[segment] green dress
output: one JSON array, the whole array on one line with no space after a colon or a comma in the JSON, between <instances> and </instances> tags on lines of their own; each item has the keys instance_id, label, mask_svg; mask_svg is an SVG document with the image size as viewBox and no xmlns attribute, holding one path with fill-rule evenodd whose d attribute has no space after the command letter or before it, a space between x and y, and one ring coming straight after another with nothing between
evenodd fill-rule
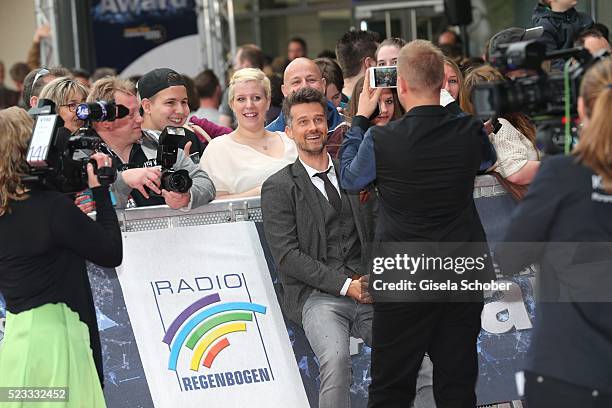
<instances>
[{"instance_id":1,"label":"green dress","mask_svg":"<svg viewBox=\"0 0 612 408\"><path fill-rule=\"evenodd\" d=\"M103 394L91 351L88 326L79 319L78 314L72 311L64 303L46 304L14 315L7 311L5 336L0 345L0 387L67 387L68 400L63 402L53 401L18 402L0 402L1 408L74 408L95 408L106 407Z\"/></svg>"},{"instance_id":2,"label":"green dress","mask_svg":"<svg viewBox=\"0 0 612 408\"><path fill-rule=\"evenodd\" d=\"M4 338L0 345L0 387L67 387L68 401L59 402L41 401L0 402L0 408L26 407L37 408L56 408L71 407L94 408L105 407L101 386L103 379L102 355L94 303L86 266L86 259L103 267L115 267L121 263L122 255L121 231L109 196L108 187L95 187L91 189L96 205L97 213L95 222L77 208L68 195L37 185L28 192L29 197L24 200L11 202L10 211L0 216L0 291L6 303L7 316Z\"/></svg>"}]
</instances>

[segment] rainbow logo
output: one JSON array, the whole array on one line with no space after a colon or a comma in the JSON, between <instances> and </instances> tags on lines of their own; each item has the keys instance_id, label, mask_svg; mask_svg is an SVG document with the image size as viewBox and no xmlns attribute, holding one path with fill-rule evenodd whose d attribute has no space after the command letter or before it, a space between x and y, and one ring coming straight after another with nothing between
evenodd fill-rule
<instances>
[{"instance_id":1,"label":"rainbow logo","mask_svg":"<svg viewBox=\"0 0 612 408\"><path fill-rule=\"evenodd\" d=\"M199 372L200 360L203 366L210 368L218 354L230 345L227 335L236 332L247 332L247 322L253 322L254 313L266 314L266 307L262 305L248 302L234 302L218 304L220 297L217 293L202 298L190 305L177 316L171 324L165 334L162 341L170 347L170 353L168 365L168 369L176 371L179 353L183 344L193 352L189 369Z\"/></svg>"}]
</instances>

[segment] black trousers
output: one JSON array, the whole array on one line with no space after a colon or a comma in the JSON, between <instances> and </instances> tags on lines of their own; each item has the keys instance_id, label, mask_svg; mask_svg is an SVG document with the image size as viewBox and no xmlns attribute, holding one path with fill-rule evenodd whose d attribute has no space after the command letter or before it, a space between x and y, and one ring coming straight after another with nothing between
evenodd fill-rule
<instances>
[{"instance_id":1,"label":"black trousers","mask_svg":"<svg viewBox=\"0 0 612 408\"><path fill-rule=\"evenodd\" d=\"M607 408L612 407L612 395L604 393L598 390L573 384L560 380L545 376L541 376L531 372L525 372L525 392L527 408Z\"/></svg>"},{"instance_id":2,"label":"black trousers","mask_svg":"<svg viewBox=\"0 0 612 408\"><path fill-rule=\"evenodd\" d=\"M481 314L484 302L460 303L374 303L371 370L372 382L369 388L369 397L368 408L402 408L409 407L415 397L416 379L424 354L428 353L433 363L433 389L437 408L474 408L476 404L475 388L478 374L478 364L476 342L481 326Z\"/></svg>"}]
</instances>

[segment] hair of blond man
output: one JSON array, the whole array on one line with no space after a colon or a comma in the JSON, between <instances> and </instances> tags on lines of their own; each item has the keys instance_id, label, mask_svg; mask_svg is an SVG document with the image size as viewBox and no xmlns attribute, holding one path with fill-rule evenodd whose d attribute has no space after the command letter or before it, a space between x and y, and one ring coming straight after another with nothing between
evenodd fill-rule
<instances>
[{"instance_id":1,"label":"hair of blond man","mask_svg":"<svg viewBox=\"0 0 612 408\"><path fill-rule=\"evenodd\" d=\"M72 95L82 95L84 100L88 94L87 88L73 78L67 77L61 77L55 79L47 84L45 86L41 91L38 99L48 99L53 101L56 105L56 109L58 109L60 105L66 104Z\"/></svg>"},{"instance_id":2,"label":"hair of blond man","mask_svg":"<svg viewBox=\"0 0 612 408\"><path fill-rule=\"evenodd\" d=\"M10 211L9 205L11 201L19 201L27 198L26 189L22 182L22 177L28 173L28 167L25 159L28 145L32 133L33 125L33 119L28 115L26 111L18 107L11 107L0 111L0 217Z\"/></svg>"},{"instance_id":3,"label":"hair of blond man","mask_svg":"<svg viewBox=\"0 0 612 408\"><path fill-rule=\"evenodd\" d=\"M612 58L609 57L597 63L586 72L581 84L580 94L584 102L585 113L589 120L588 124L582 131L579 142L573 152L578 160L603 178L605 191L612 192L612 122L609 117L612 110Z\"/></svg>"},{"instance_id":4,"label":"hair of blond man","mask_svg":"<svg viewBox=\"0 0 612 408\"><path fill-rule=\"evenodd\" d=\"M122 92L129 95L136 95L136 87L132 81L115 77L105 77L98 80L92 84L87 100L88 103L99 101L108 101L115 98L115 92Z\"/></svg>"},{"instance_id":5,"label":"hair of blond man","mask_svg":"<svg viewBox=\"0 0 612 408\"><path fill-rule=\"evenodd\" d=\"M469 70L463 81L463 85L459 95L461 109L466 113L473 115L476 113L471 100L474 88L477 84L486 82L503 81L508 80L497 69L489 65L483 65ZM535 126L531 121L528 116L520 112L514 112L512 113L506 113L500 116L508 121L522 134L532 143L537 153L536 136L536 130Z\"/></svg>"},{"instance_id":6,"label":"hair of blond man","mask_svg":"<svg viewBox=\"0 0 612 408\"><path fill-rule=\"evenodd\" d=\"M429 41L423 40L413 40L404 46L400 51L397 65L398 75L406 81L409 90L416 93L425 94L439 94L441 88L444 80L444 56L440 50Z\"/></svg>"},{"instance_id":7,"label":"hair of blond man","mask_svg":"<svg viewBox=\"0 0 612 408\"><path fill-rule=\"evenodd\" d=\"M229 84L228 89L228 99L230 106L233 104L235 93L235 85L238 83L253 81L258 82L262 86L267 100L270 100L271 96L271 86L270 81L263 71L259 69L255 68L244 68L235 72L232 77Z\"/></svg>"}]
</instances>

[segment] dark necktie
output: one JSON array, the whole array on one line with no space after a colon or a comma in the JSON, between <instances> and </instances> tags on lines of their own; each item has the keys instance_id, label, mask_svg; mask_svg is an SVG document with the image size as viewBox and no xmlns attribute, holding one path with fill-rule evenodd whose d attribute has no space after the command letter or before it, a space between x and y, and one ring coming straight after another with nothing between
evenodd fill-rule
<instances>
[{"instance_id":1,"label":"dark necktie","mask_svg":"<svg viewBox=\"0 0 612 408\"><path fill-rule=\"evenodd\" d=\"M334 186L329 179L327 174L331 169L330 167L327 171L315 174L315 176L323 180L324 184L325 191L328 199L330 203L337 213L340 214L342 207L342 201L337 189Z\"/></svg>"}]
</instances>

